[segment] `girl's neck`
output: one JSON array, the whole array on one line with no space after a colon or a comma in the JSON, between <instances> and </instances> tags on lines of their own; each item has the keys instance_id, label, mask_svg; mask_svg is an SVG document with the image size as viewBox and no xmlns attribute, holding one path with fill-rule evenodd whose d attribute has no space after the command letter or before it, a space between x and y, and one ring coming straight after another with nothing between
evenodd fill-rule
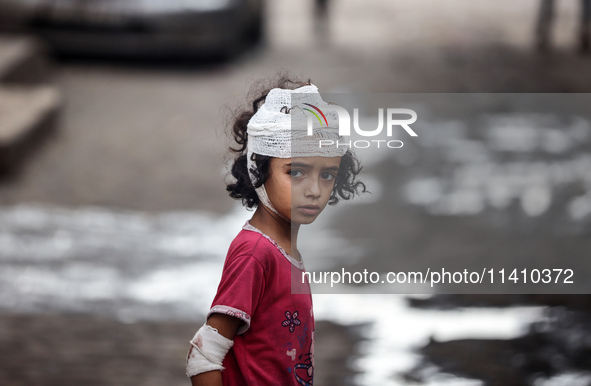
<instances>
[{"instance_id":1,"label":"girl's neck","mask_svg":"<svg viewBox=\"0 0 591 386\"><path fill-rule=\"evenodd\" d=\"M259 205L250 221L250 224L258 229L263 233L270 237L282 248L290 255L297 260L300 260L300 256L297 250L297 237L299 229L299 224L290 223L271 211L263 205Z\"/></svg>"}]
</instances>

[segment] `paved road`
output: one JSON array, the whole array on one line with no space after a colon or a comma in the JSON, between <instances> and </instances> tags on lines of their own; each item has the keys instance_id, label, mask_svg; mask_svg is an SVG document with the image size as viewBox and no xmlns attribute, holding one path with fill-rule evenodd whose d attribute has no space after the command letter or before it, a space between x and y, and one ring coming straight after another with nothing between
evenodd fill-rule
<instances>
[{"instance_id":1,"label":"paved road","mask_svg":"<svg viewBox=\"0 0 591 386\"><path fill-rule=\"evenodd\" d=\"M556 32L557 53L538 57L531 48L533 23L537 1L531 0L507 4L502 8L493 0L474 2L454 0L443 3L410 0L378 1L334 0L326 36L315 35L311 16L313 12L311 1L295 6L287 0L269 2L269 41L266 47L232 63L212 65L190 65L162 67L115 63L60 63L56 69L56 78L64 93L65 105L58 134L31 161L15 179L0 184L0 202L7 204L26 202L52 203L64 206L95 205L152 211L190 209L224 212L229 210L222 179L225 150L224 124L229 115L225 108L240 102L253 80L287 70L305 78L309 77L325 91L409 92L528 91L591 91L591 78L584 76L591 60L574 54L574 34L577 8L575 2L562 2Z\"/></svg>"}]
</instances>

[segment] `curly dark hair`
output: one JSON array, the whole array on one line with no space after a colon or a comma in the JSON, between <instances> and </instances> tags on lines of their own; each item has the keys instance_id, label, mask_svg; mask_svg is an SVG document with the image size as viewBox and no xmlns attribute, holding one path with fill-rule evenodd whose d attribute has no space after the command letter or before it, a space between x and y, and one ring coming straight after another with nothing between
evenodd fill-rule
<instances>
[{"instance_id":1,"label":"curly dark hair","mask_svg":"<svg viewBox=\"0 0 591 386\"><path fill-rule=\"evenodd\" d=\"M248 141L247 126L250 119L258 110L263 103L270 90L274 88L294 89L311 84L310 79L306 82L291 79L287 75L281 74L274 81L256 84L249 95L255 95L252 104L246 108L239 109L235 112L231 128L231 135L237 146L229 148L232 152L237 154L233 161L231 171L234 181L227 184L226 189L232 198L239 199L249 209L257 206L260 201L254 189L263 185L269 176L269 165L272 157L253 154L252 156L256 169L251 170L256 178L254 188L247 169L247 145ZM362 169L355 155L349 150L343 155L335 181L335 185L328 204L333 206L341 200L350 200L357 194L367 192L365 184L356 178Z\"/></svg>"}]
</instances>

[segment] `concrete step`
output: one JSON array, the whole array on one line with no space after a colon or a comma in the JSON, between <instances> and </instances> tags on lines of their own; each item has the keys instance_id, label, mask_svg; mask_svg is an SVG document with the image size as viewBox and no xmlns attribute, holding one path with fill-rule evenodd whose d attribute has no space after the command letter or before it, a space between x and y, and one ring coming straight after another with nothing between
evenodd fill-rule
<instances>
[{"instance_id":1,"label":"concrete step","mask_svg":"<svg viewBox=\"0 0 591 386\"><path fill-rule=\"evenodd\" d=\"M14 172L31 151L35 149L40 142L55 128L61 101L60 95L56 88L51 86L2 86L0 88L0 175L6 175Z\"/></svg>"},{"instance_id":2,"label":"concrete step","mask_svg":"<svg viewBox=\"0 0 591 386\"><path fill-rule=\"evenodd\" d=\"M31 37L20 35L11 35L5 34L0 36L0 83L5 84L38 84L50 81L51 71L49 62L47 58L48 50L46 46L38 40Z\"/></svg>"}]
</instances>

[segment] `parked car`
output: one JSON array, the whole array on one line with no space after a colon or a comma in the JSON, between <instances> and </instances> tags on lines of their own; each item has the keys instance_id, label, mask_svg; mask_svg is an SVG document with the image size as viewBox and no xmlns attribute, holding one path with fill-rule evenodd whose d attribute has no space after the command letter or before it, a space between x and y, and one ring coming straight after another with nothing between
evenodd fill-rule
<instances>
[{"instance_id":1,"label":"parked car","mask_svg":"<svg viewBox=\"0 0 591 386\"><path fill-rule=\"evenodd\" d=\"M263 33L264 15L264 0L0 0L0 31L31 32L42 37L59 53L79 55L93 55L166 57L211 55L229 57L241 51L246 45L260 41Z\"/></svg>"}]
</instances>

